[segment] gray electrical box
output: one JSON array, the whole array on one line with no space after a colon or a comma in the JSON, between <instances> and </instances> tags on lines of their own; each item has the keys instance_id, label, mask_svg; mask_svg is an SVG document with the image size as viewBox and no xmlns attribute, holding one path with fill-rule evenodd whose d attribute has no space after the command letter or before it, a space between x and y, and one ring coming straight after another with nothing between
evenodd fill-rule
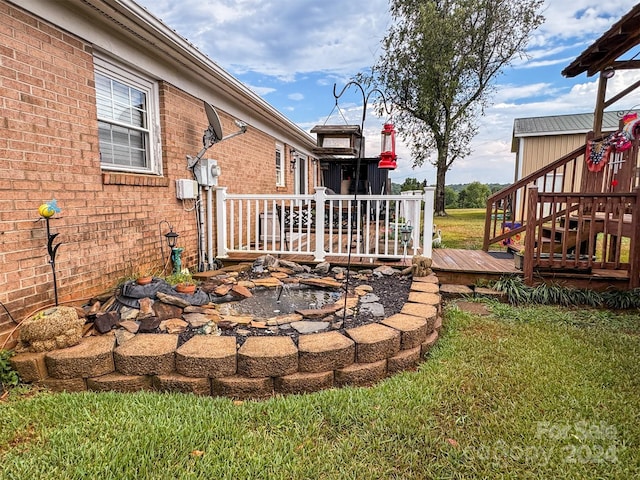
<instances>
[{"instance_id":1,"label":"gray electrical box","mask_svg":"<svg viewBox=\"0 0 640 480\"><path fill-rule=\"evenodd\" d=\"M179 199L196 199L198 195L198 184L195 180L185 179L176 179L176 197Z\"/></svg>"}]
</instances>

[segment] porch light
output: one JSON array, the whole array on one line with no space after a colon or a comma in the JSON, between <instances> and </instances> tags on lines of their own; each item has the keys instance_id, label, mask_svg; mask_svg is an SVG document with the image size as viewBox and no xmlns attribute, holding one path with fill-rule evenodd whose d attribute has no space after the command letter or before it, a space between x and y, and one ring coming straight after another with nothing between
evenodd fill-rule
<instances>
[{"instance_id":1,"label":"porch light","mask_svg":"<svg viewBox=\"0 0 640 480\"><path fill-rule=\"evenodd\" d=\"M377 168L393 170L397 167L397 161L396 163L397 156L395 152L395 136L396 132L392 123L385 123L381 135L381 149L380 160Z\"/></svg>"},{"instance_id":2,"label":"porch light","mask_svg":"<svg viewBox=\"0 0 640 480\"><path fill-rule=\"evenodd\" d=\"M615 70L612 66L608 66L602 70L602 76L603 76L608 79L612 78L615 74Z\"/></svg>"},{"instance_id":3,"label":"porch light","mask_svg":"<svg viewBox=\"0 0 640 480\"><path fill-rule=\"evenodd\" d=\"M175 248L177 243L177 239L179 236L179 234L175 233L172 226L170 226L170 231L167 233L165 235L168 245L170 249L174 249Z\"/></svg>"}]
</instances>

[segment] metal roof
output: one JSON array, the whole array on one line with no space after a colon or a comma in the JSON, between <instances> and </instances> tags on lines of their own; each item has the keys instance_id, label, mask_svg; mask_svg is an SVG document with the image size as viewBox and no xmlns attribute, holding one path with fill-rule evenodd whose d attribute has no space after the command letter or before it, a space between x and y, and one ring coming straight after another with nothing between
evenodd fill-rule
<instances>
[{"instance_id":1,"label":"metal roof","mask_svg":"<svg viewBox=\"0 0 640 480\"><path fill-rule=\"evenodd\" d=\"M583 113L581 114L574 114L524 118L515 118L514 123L513 136L518 137L551 135L557 135L577 133L586 133L593 129L594 113ZM616 131L619 127L621 119L628 111L609 111L604 113L603 120L603 131Z\"/></svg>"}]
</instances>

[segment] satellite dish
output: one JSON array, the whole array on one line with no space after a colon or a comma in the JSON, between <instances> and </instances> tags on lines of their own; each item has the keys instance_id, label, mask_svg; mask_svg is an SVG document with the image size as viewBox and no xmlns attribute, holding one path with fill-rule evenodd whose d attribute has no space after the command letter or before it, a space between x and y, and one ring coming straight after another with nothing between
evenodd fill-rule
<instances>
[{"instance_id":1,"label":"satellite dish","mask_svg":"<svg viewBox=\"0 0 640 480\"><path fill-rule=\"evenodd\" d=\"M218 115L216 111L210 104L205 101L204 105L210 128L216 137L213 143L220 141L223 137L222 128Z\"/></svg>"}]
</instances>

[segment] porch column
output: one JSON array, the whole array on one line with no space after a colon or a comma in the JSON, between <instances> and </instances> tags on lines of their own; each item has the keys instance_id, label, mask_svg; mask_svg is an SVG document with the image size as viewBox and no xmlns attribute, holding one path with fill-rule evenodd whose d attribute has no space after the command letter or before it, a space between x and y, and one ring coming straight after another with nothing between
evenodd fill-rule
<instances>
[{"instance_id":1,"label":"porch column","mask_svg":"<svg viewBox=\"0 0 640 480\"><path fill-rule=\"evenodd\" d=\"M217 238L217 258L228 258L228 252L226 247L227 241L227 225L226 202L227 192L226 194L227 187L215 187L216 195L216 216Z\"/></svg>"},{"instance_id":2,"label":"porch column","mask_svg":"<svg viewBox=\"0 0 640 480\"><path fill-rule=\"evenodd\" d=\"M430 186L428 187L424 187L423 199L425 203L423 217L423 256L430 258L432 257L433 223L434 207L435 187Z\"/></svg>"},{"instance_id":3,"label":"porch column","mask_svg":"<svg viewBox=\"0 0 640 480\"><path fill-rule=\"evenodd\" d=\"M316 191L314 197L316 204L315 227L316 236L315 247L315 256L314 261L321 262L325 261L325 241L324 237L325 225L325 219L326 187L316 187Z\"/></svg>"}]
</instances>

